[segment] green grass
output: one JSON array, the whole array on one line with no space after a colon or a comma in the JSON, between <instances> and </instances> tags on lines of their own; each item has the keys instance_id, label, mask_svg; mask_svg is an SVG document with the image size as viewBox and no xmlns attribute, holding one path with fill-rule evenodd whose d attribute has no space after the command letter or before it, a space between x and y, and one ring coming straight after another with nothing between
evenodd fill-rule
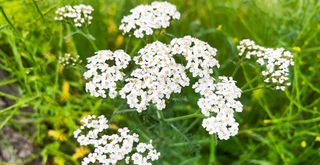
<instances>
[{"instance_id":1,"label":"green grass","mask_svg":"<svg viewBox=\"0 0 320 165\"><path fill-rule=\"evenodd\" d=\"M221 67L215 74L233 76L239 86L244 91L241 100L244 106L244 111L236 116L240 124L239 134L226 141L219 141L213 136L208 135L201 125L201 118L195 113L199 112L196 102L199 96L194 93L191 88L184 88L182 94L173 96L167 103L167 108L159 113L153 107L140 114L130 109L123 99L106 99L90 97L84 90L85 82L82 75L86 57L92 56L96 49L124 49L132 56L148 42L155 41L151 36L145 41L124 36L124 42L120 47L116 47L114 39L122 33L112 30L113 23L118 26L122 17L128 14L130 9L138 4L151 2L144 0L135 1L123 0L93 0L89 1L61 0L0 0L0 69L8 73L8 77L0 80L0 87L12 84L17 86L18 96L0 91L0 97L15 101L12 105L0 110L0 130L7 124L27 137L39 148L23 164L27 163L38 157L45 163L52 162L54 157L59 157L65 160L65 164L80 164L70 158L78 145L72 137L72 132L79 127L79 118L86 114L103 114L119 127L126 126L138 133L144 140L153 139L157 149L161 152L161 158L155 164L182 164L186 165L211 164L259 164L263 165L276 164L320 164L320 142L315 140L320 134L320 71L320 3L316 0L258 0L254 1L246 0L195 0L191 1L179 0L170 1L177 6L182 15L181 20L172 22L166 33L171 35L159 35L159 40L168 43L173 37L181 37L185 35L191 35L207 42L218 49L218 57ZM301 47L301 52L294 51L295 65L292 69L291 76L292 86L284 92L275 91L264 84L256 63L240 61L237 56L236 46L239 40L249 38L266 47L283 47L292 51L294 47ZM90 4L95 8L93 23L87 28L80 31L72 27L54 20L54 11L59 7L69 4L81 4ZM66 53L79 54L84 63L75 67L64 67L58 63L58 57ZM61 142L48 136L48 130L63 130L68 137L67 141ZM70 98L65 101L61 100L64 81L70 83ZM4 135L0 132L0 141L5 141ZM301 147L303 141L308 145Z\"/></svg>"}]
</instances>

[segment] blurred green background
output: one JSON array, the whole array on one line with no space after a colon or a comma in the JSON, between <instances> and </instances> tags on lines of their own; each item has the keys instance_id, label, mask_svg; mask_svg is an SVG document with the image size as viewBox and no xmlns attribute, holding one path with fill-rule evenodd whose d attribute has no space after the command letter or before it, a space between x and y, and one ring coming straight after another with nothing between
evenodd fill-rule
<instances>
[{"instance_id":1,"label":"blurred green background","mask_svg":"<svg viewBox=\"0 0 320 165\"><path fill-rule=\"evenodd\" d=\"M153 1L138 0L0 0L0 102L0 164L79 164L81 157L89 150L79 147L72 136L72 132L79 127L79 119L86 114L105 115L113 124L113 128L128 126L146 141L152 139L162 158L153 164L169 165L232 164L259 164L263 165L280 164L320 164L320 72L320 2L316 0L175 0L168 1L175 4L182 15L180 21L173 21L168 29L160 31L159 40L168 44L173 37L181 37L191 35L207 42L218 50L218 57L221 68L215 71L216 75L234 76L238 86L244 90L241 99L245 111L235 114L240 125L238 135L226 141L218 141L203 129L200 118L188 118L178 121L176 117L193 114L199 110L196 102L199 96L194 93L190 87L184 88L182 94L175 94L167 103L167 107L163 112L163 118L159 120L155 108L150 108L140 114L129 108L123 99L95 98L86 93L84 89L85 82L82 75L85 69L86 57L92 56L95 51L91 44L94 43L98 49L123 49L132 56L148 42L156 41L152 36L145 39L136 39L121 35L118 28L122 17L129 14L130 9L140 4L147 4ZM258 65L253 62L243 62L238 59L236 47L240 40L249 38L266 47L283 47L293 52L295 63L291 73L292 86L284 92L276 91L264 85ZM93 5L94 10L92 24L87 27L85 34L70 26L54 20L56 9L65 5L76 5L81 3ZM65 53L78 54L84 62L73 67L63 67L57 59Z\"/></svg>"}]
</instances>

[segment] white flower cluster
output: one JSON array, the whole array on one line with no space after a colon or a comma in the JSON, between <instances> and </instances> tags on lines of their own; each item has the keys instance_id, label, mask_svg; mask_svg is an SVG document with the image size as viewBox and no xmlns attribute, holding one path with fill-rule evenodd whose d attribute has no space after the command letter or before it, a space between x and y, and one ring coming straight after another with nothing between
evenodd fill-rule
<instances>
[{"instance_id":1,"label":"white flower cluster","mask_svg":"<svg viewBox=\"0 0 320 165\"><path fill-rule=\"evenodd\" d=\"M79 55L74 55L74 56L69 53L65 53L62 57L61 55L58 60L61 65L66 66L70 65L75 66L77 64L82 62L82 60L81 60Z\"/></svg>"},{"instance_id":2,"label":"white flower cluster","mask_svg":"<svg viewBox=\"0 0 320 165\"><path fill-rule=\"evenodd\" d=\"M189 79L186 74L184 66L180 64L176 63L172 55L168 46L162 43L157 41L147 45L138 52L139 55L134 57L134 60L136 64L140 65L140 68L134 70L131 74L131 78L126 79L126 83L124 87L120 90L120 94L122 98L126 98L128 103L131 108L136 108L138 112L145 111L151 102L160 110L165 109L165 98L169 100L171 93L180 93L181 88L189 85Z\"/></svg>"},{"instance_id":3,"label":"white flower cluster","mask_svg":"<svg viewBox=\"0 0 320 165\"><path fill-rule=\"evenodd\" d=\"M131 14L122 18L121 22L121 26L120 24L119 29L125 34L133 31L134 36L138 38L142 38L145 35L149 35L153 34L153 30L156 29L166 28L169 27L171 18L172 19L176 19L176 20L180 19L180 13L176 10L176 6L170 3L166 2L152 2L151 5L140 5L130 10Z\"/></svg>"},{"instance_id":4,"label":"white flower cluster","mask_svg":"<svg viewBox=\"0 0 320 165\"><path fill-rule=\"evenodd\" d=\"M291 52L287 51L283 48L274 49L270 48L265 48L261 46L255 44L255 42L251 40L247 39L244 40L240 41L240 43L238 47L239 53L240 56L244 56L244 54L247 59L255 58L259 64L260 65L264 67L262 74L265 78L265 82L274 84L276 89L279 90L285 90L286 87L291 85L290 81L289 80L289 68L294 65L293 56Z\"/></svg>"},{"instance_id":5,"label":"white flower cluster","mask_svg":"<svg viewBox=\"0 0 320 165\"><path fill-rule=\"evenodd\" d=\"M214 67L219 67L219 64L215 57L218 51L205 42L189 36L184 36L186 37L173 39L169 45L157 41L147 45L138 51L138 55L133 58L134 62L140 67L132 71L130 78L125 79L125 85L119 92L121 98L126 99L130 108L135 108L139 113L147 109L150 104L154 104L158 110L166 108L165 99L169 99L172 93L180 93L182 88L189 85L189 79L186 73L186 69L189 69L193 77L201 78L193 86L196 92L201 94L201 98L197 101L201 111L207 118L203 120L203 127L211 134L217 134L220 139L229 139L230 136L234 136L238 131L238 123L234 120L233 112L242 112L242 105L238 100L241 95L241 90L236 86L235 81L227 77L220 77L216 80L211 77ZM116 82L123 79L123 73L119 70L127 67L130 57L122 51L119 53L108 51L98 51L96 56L89 58L87 67L89 70L84 74L85 78L91 80L86 84L86 88L92 95L106 97L104 89L109 89L109 95L112 99L117 95L116 86ZM187 61L186 67L177 63L174 58L175 55L182 55ZM106 60L115 60L115 66L110 67Z\"/></svg>"},{"instance_id":6,"label":"white flower cluster","mask_svg":"<svg viewBox=\"0 0 320 165\"><path fill-rule=\"evenodd\" d=\"M114 98L118 95L117 88L117 81L124 79L124 73L119 70L124 69L128 66L131 59L131 57L122 50L118 50L114 52L107 50L101 50L96 52L94 56L87 58L88 63L86 66L87 70L84 74L85 79L90 80L86 84L86 90L93 96L106 98L106 91L104 90L109 90L108 94L110 98Z\"/></svg>"},{"instance_id":7,"label":"white flower cluster","mask_svg":"<svg viewBox=\"0 0 320 165\"><path fill-rule=\"evenodd\" d=\"M59 15L55 17L55 20L62 21L74 20L73 21L75 26L78 27L82 27L82 26L91 24L91 20L94 18L91 15L94 9L90 5L86 5L80 4L81 5L72 6L68 5L60 8L56 10L56 14Z\"/></svg>"},{"instance_id":8,"label":"white flower cluster","mask_svg":"<svg viewBox=\"0 0 320 165\"><path fill-rule=\"evenodd\" d=\"M237 83L230 77L221 76L216 80L212 77L206 77L198 80L193 86L195 92L199 93L202 97L197 101L203 115L207 117L207 118L203 120L202 125L208 132L210 134L217 134L220 140L226 140L233 136L237 134L239 124L235 121L234 116L234 112L242 112L243 107L240 101L236 100L241 97L241 89L238 88L235 83ZM215 116L211 115L215 114Z\"/></svg>"},{"instance_id":9,"label":"white flower cluster","mask_svg":"<svg viewBox=\"0 0 320 165\"><path fill-rule=\"evenodd\" d=\"M124 162L125 164L146 165L151 165L151 162L159 159L160 153L155 150L153 146L151 141L148 143L139 143L139 135L135 133L131 134L129 128L119 128L117 133L109 135L105 134L109 127L108 124L108 120L103 116L95 117L97 116L89 116L82 119L83 125L78 129L74 132L74 136L77 140L80 145L85 146L93 146L94 148L93 152L83 159L82 165L93 164L98 163L108 165L114 165L119 162Z\"/></svg>"},{"instance_id":10,"label":"white flower cluster","mask_svg":"<svg viewBox=\"0 0 320 165\"><path fill-rule=\"evenodd\" d=\"M215 48L213 48L207 43L196 38L194 38L190 36L186 36L182 38L176 38L171 41L170 46L170 47L172 54L180 54L184 56L187 61L186 68L189 69L193 76L194 77L206 77L211 76L209 75L213 73L213 67L219 67L219 63L218 62L215 58L217 51Z\"/></svg>"}]
</instances>

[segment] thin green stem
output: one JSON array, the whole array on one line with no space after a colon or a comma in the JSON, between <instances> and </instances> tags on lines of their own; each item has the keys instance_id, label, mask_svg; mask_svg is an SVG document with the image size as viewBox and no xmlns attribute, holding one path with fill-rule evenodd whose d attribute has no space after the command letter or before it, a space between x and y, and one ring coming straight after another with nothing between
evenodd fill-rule
<instances>
[{"instance_id":1,"label":"thin green stem","mask_svg":"<svg viewBox=\"0 0 320 165\"><path fill-rule=\"evenodd\" d=\"M78 33L85 37L89 42L95 51L99 50L98 49L96 45L93 40L92 36L88 31L85 33L81 31L78 31Z\"/></svg>"},{"instance_id":2,"label":"thin green stem","mask_svg":"<svg viewBox=\"0 0 320 165\"><path fill-rule=\"evenodd\" d=\"M31 99L26 99L18 102L15 104L1 110L0 113L0 114L7 113L5 112L12 110L10 109L18 108L23 106L27 103L31 101L32 101L38 97L40 96L38 95L36 96L29 98Z\"/></svg>"},{"instance_id":3,"label":"thin green stem","mask_svg":"<svg viewBox=\"0 0 320 165\"><path fill-rule=\"evenodd\" d=\"M34 0L32 0L33 3L37 11L40 15L43 21L44 21L44 16L41 11L36 1Z\"/></svg>"},{"instance_id":4,"label":"thin green stem","mask_svg":"<svg viewBox=\"0 0 320 165\"><path fill-rule=\"evenodd\" d=\"M167 37L168 36L171 38L176 38L176 36L172 34L166 32L164 33Z\"/></svg>"},{"instance_id":5,"label":"thin green stem","mask_svg":"<svg viewBox=\"0 0 320 165\"><path fill-rule=\"evenodd\" d=\"M130 36L126 42L125 48L125 52L127 52L131 38Z\"/></svg>"},{"instance_id":6,"label":"thin green stem","mask_svg":"<svg viewBox=\"0 0 320 165\"><path fill-rule=\"evenodd\" d=\"M259 86L254 88L243 90L242 93L244 93L249 92L254 90L261 89L265 88L265 86Z\"/></svg>"},{"instance_id":7,"label":"thin green stem","mask_svg":"<svg viewBox=\"0 0 320 165\"><path fill-rule=\"evenodd\" d=\"M169 146L171 147L181 147L190 145L190 142L179 142L181 143L176 143ZM195 141L191 141L192 144L207 144L211 142L211 140L207 139L202 139L204 140Z\"/></svg>"},{"instance_id":8,"label":"thin green stem","mask_svg":"<svg viewBox=\"0 0 320 165\"><path fill-rule=\"evenodd\" d=\"M204 116L198 113L195 113L193 114L182 116L171 118L165 119L166 122L173 122L186 119L195 118L204 118Z\"/></svg>"},{"instance_id":9,"label":"thin green stem","mask_svg":"<svg viewBox=\"0 0 320 165\"><path fill-rule=\"evenodd\" d=\"M6 118L0 125L0 131L9 121L16 113L18 109L18 107L14 108L14 110L10 113L11 114L7 117Z\"/></svg>"},{"instance_id":10,"label":"thin green stem","mask_svg":"<svg viewBox=\"0 0 320 165\"><path fill-rule=\"evenodd\" d=\"M13 95L5 93L0 91L0 96L6 97L12 100L18 100L19 98Z\"/></svg>"},{"instance_id":11,"label":"thin green stem","mask_svg":"<svg viewBox=\"0 0 320 165\"><path fill-rule=\"evenodd\" d=\"M16 29L7 16L5 12L6 11L4 11L2 6L0 6L0 9L2 14L7 22L14 31L17 35L18 34L19 37L21 37L21 35Z\"/></svg>"},{"instance_id":12,"label":"thin green stem","mask_svg":"<svg viewBox=\"0 0 320 165\"><path fill-rule=\"evenodd\" d=\"M248 85L251 89L255 89L254 88L252 84L253 80L255 80L257 76L255 78L251 79L250 78L247 72L246 73L245 65L244 67L243 63L239 64L241 65L245 79L247 83L240 89L244 90L243 89L248 83ZM259 103L266 112L271 119L273 119L273 116L269 108L265 102L264 98L263 100L259 100Z\"/></svg>"},{"instance_id":13,"label":"thin green stem","mask_svg":"<svg viewBox=\"0 0 320 165\"><path fill-rule=\"evenodd\" d=\"M231 77L234 77L238 71L240 67L241 66L237 63L235 63L239 65L236 65L236 67L233 72Z\"/></svg>"},{"instance_id":14,"label":"thin green stem","mask_svg":"<svg viewBox=\"0 0 320 165\"><path fill-rule=\"evenodd\" d=\"M185 129L183 133L187 133L188 132L199 122L200 118L195 119L186 129Z\"/></svg>"},{"instance_id":15,"label":"thin green stem","mask_svg":"<svg viewBox=\"0 0 320 165\"><path fill-rule=\"evenodd\" d=\"M136 112L136 109L126 109L122 110L119 110L113 113L113 115L126 113L131 112Z\"/></svg>"},{"instance_id":16,"label":"thin green stem","mask_svg":"<svg viewBox=\"0 0 320 165\"><path fill-rule=\"evenodd\" d=\"M216 150L216 140L215 135L211 135L210 138L210 152L209 165L216 165L216 154L215 156L216 152L215 154Z\"/></svg>"}]
</instances>

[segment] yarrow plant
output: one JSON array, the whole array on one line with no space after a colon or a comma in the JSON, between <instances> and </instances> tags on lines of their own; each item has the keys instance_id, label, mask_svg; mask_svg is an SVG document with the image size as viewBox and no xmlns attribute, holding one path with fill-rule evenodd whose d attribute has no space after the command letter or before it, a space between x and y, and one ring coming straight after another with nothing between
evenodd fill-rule
<instances>
[{"instance_id":1,"label":"yarrow plant","mask_svg":"<svg viewBox=\"0 0 320 165\"><path fill-rule=\"evenodd\" d=\"M134 60L136 64L140 65L140 68L134 70L131 74L131 78L126 79L126 85L121 89L120 93L122 98L126 98L128 103L131 108L136 108L138 112L146 109L150 102L156 105L159 110L165 109L165 98L169 100L171 93L180 93L181 89L189 84L189 79L186 74L184 66L176 63L173 57L170 53L170 49L164 44L158 41L147 45L138 52L138 56L134 56Z\"/></svg>"},{"instance_id":2,"label":"yarrow plant","mask_svg":"<svg viewBox=\"0 0 320 165\"><path fill-rule=\"evenodd\" d=\"M218 69L221 66L216 58L217 50L205 42L190 36L185 36L181 38L175 38L168 44L157 41L148 44L138 51L138 55L133 57L133 61L138 67L133 70L128 78L124 78L125 73L121 71L126 68L130 61L130 56L121 50L113 52L104 50L96 52L95 56L88 58L87 71L83 74L87 80L86 89L90 94L96 97L107 97L106 90L109 90L108 97L114 98L119 94L121 98L125 99L130 108L135 108L137 112L141 112L147 109L152 103L158 110L162 110L166 108L166 99L169 99L173 93L181 93L182 88L190 85L190 80L186 73L190 72L192 77L196 79L196 83L192 86L196 93L200 94L198 105L204 118L201 124L209 134L216 134L220 140L226 140L238 133L239 127L234 115L235 112L242 112L243 106L239 100L242 93L241 89L237 87L236 82L232 77L220 76L213 78L214 69ZM284 90L285 86L290 85L289 78L289 67L293 65L292 54L282 48L276 49L265 48L257 45L252 40L243 40L238 47L240 57L244 55L247 59L256 58L258 63L266 68L262 73L265 77L265 82L271 82L275 84L277 89ZM167 2L154 2L150 5L140 5L131 10L131 14L123 18L119 29L126 33L133 33L135 37L141 38L145 35L149 35L153 34L153 30L168 27L171 19L179 19L180 15L175 6ZM186 65L179 64L174 58L180 55L185 59ZM117 82L124 80L124 86L117 90Z\"/></svg>"},{"instance_id":3,"label":"yarrow plant","mask_svg":"<svg viewBox=\"0 0 320 165\"><path fill-rule=\"evenodd\" d=\"M177 11L176 6L170 3L166 2L153 2L149 5L140 5L131 10L130 9L131 14L122 18L121 22L121 26L120 24L119 28L124 34L128 33L133 32L133 35L137 38L141 38L145 36L143 35L152 35L155 29L168 28L170 24L170 20L174 19L176 20L180 19L180 13Z\"/></svg>"},{"instance_id":4,"label":"yarrow plant","mask_svg":"<svg viewBox=\"0 0 320 165\"><path fill-rule=\"evenodd\" d=\"M246 59L252 59L252 58L256 59L257 63L265 68L262 72L262 74L265 78L264 82L273 84L277 90L281 90L284 91L286 87L291 85L290 81L289 80L289 68L294 65L293 56L291 52L287 51L283 48L271 49L273 48L267 48L257 45L254 41L247 39L243 39L245 40L240 41L240 43L238 47L237 47L239 52L239 56L245 56Z\"/></svg>"},{"instance_id":5,"label":"yarrow plant","mask_svg":"<svg viewBox=\"0 0 320 165\"><path fill-rule=\"evenodd\" d=\"M110 98L114 98L118 95L117 88L117 81L124 79L124 73L120 71L127 67L131 59L131 57L122 50L118 50L114 52L107 50L101 50L96 52L94 56L87 58L88 63L86 66L87 70L84 74L85 79L90 80L86 84L86 90L93 96L106 98L106 90L108 90L108 94Z\"/></svg>"},{"instance_id":6,"label":"yarrow plant","mask_svg":"<svg viewBox=\"0 0 320 165\"><path fill-rule=\"evenodd\" d=\"M69 5L62 7L56 10L57 17L56 15L55 20L62 21L72 21L76 27L82 27L86 25L90 25L93 18L91 15L94 9L89 5L80 4L80 5L71 6Z\"/></svg>"},{"instance_id":7,"label":"yarrow plant","mask_svg":"<svg viewBox=\"0 0 320 165\"><path fill-rule=\"evenodd\" d=\"M93 115L89 115L81 120L83 124L80 128L74 131L74 136L78 142L82 146L88 146L93 147L93 152L89 153L87 157L83 158L82 165L93 164L99 163L108 165L110 164L114 165L121 162L125 164L146 165L151 165L153 161L158 160L160 155L157 151L152 144L152 140L148 143L144 143L139 141L139 135L134 133L130 133L129 129L125 127L123 128L119 128L116 133L110 135L106 133L109 127L107 119L103 115L98 117Z\"/></svg>"}]
</instances>

